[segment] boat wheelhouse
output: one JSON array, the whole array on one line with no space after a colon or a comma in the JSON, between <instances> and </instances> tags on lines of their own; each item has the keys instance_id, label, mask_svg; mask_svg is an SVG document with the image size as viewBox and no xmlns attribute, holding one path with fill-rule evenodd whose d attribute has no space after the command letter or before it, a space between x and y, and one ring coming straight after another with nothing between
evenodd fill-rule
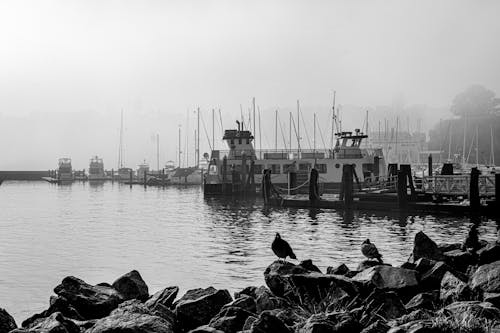
<instances>
[{"instance_id":1,"label":"boat wheelhouse","mask_svg":"<svg viewBox=\"0 0 500 333\"><path fill-rule=\"evenodd\" d=\"M253 174L255 184L259 184L262 180L262 173L264 169L270 169L272 182L276 187L286 191L289 183L289 173L296 173L296 187L306 190L310 172L312 168L318 169L320 185L324 191L335 190L340 187L342 176L342 165L347 164L353 165L360 182L371 182L386 174L386 167L382 149L361 148L362 142L368 136L357 130L353 132L342 132L336 134L336 145L330 149L313 149L255 150L252 143L254 138L250 131L238 129L236 130L226 130L223 138L229 149L225 151L213 150L210 158L209 167L204 178L204 193L209 194L234 193L236 191L227 189L241 188L238 184L245 186L249 184L248 174Z\"/></svg>"}]
</instances>

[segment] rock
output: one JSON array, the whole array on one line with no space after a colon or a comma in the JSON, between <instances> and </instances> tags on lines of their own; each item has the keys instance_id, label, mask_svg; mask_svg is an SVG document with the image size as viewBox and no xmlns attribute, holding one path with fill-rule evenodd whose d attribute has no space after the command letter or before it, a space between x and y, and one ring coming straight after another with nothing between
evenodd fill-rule
<instances>
[{"instance_id":1,"label":"rock","mask_svg":"<svg viewBox=\"0 0 500 333\"><path fill-rule=\"evenodd\" d=\"M159 332L166 333L173 333L173 323L151 313L147 306L146 306L137 299L133 299L123 303L116 309L112 311L110 315L104 318L97 320L93 327L86 331L86 333L115 333L119 332L136 333L155 333Z\"/></svg>"},{"instance_id":2,"label":"rock","mask_svg":"<svg viewBox=\"0 0 500 333\"><path fill-rule=\"evenodd\" d=\"M438 247L436 243L429 238L426 234L421 231L415 235L413 252L412 253L413 260L414 262L419 259L423 257L424 258L430 259L438 261L441 261L445 259L442 252Z\"/></svg>"},{"instance_id":3,"label":"rock","mask_svg":"<svg viewBox=\"0 0 500 333\"><path fill-rule=\"evenodd\" d=\"M14 319L5 309L1 308L0 309L0 333L6 333L12 330L18 328Z\"/></svg>"},{"instance_id":4,"label":"rock","mask_svg":"<svg viewBox=\"0 0 500 333\"><path fill-rule=\"evenodd\" d=\"M209 322L208 326L215 328L226 333L235 333L241 330L243 327L247 318L253 314L239 307L232 306L223 309L214 317Z\"/></svg>"},{"instance_id":5,"label":"rock","mask_svg":"<svg viewBox=\"0 0 500 333\"><path fill-rule=\"evenodd\" d=\"M291 332L286 325L269 311L265 311L260 314L257 320L253 322L250 332L253 333L271 333L269 332L278 333L291 333Z\"/></svg>"},{"instance_id":6,"label":"rock","mask_svg":"<svg viewBox=\"0 0 500 333\"><path fill-rule=\"evenodd\" d=\"M415 263L415 270L420 273L418 274L423 274L431 269L436 263L436 262L437 261L426 258L419 258Z\"/></svg>"},{"instance_id":7,"label":"rock","mask_svg":"<svg viewBox=\"0 0 500 333\"><path fill-rule=\"evenodd\" d=\"M234 295L234 299L237 299L245 295L249 296L255 299L257 298L256 294L256 290L260 287L252 286L248 286L250 287L247 287L238 292L235 292ZM266 287L262 286L260 286L264 288Z\"/></svg>"},{"instance_id":8,"label":"rock","mask_svg":"<svg viewBox=\"0 0 500 333\"><path fill-rule=\"evenodd\" d=\"M326 273L328 274L341 275L345 275L349 273L350 271L350 269L344 264L342 264L336 267L327 267L327 269Z\"/></svg>"},{"instance_id":9,"label":"rock","mask_svg":"<svg viewBox=\"0 0 500 333\"><path fill-rule=\"evenodd\" d=\"M464 300L470 298L471 293L470 289L467 284L462 281L450 272L446 272L443 277L440 284L440 299L444 304L448 304L454 302Z\"/></svg>"},{"instance_id":10,"label":"rock","mask_svg":"<svg viewBox=\"0 0 500 333\"><path fill-rule=\"evenodd\" d=\"M227 308L232 307L237 307L245 310L251 313L257 313L257 305L255 300L253 297L246 295L242 295L241 297L228 304L224 305L224 306L221 311Z\"/></svg>"},{"instance_id":11,"label":"rock","mask_svg":"<svg viewBox=\"0 0 500 333\"><path fill-rule=\"evenodd\" d=\"M471 277L470 281L470 285L473 290L480 290L483 292L496 293L500 293L500 260L492 263L480 266L477 270Z\"/></svg>"},{"instance_id":12,"label":"rock","mask_svg":"<svg viewBox=\"0 0 500 333\"><path fill-rule=\"evenodd\" d=\"M257 289L255 293L256 297L256 312L259 313L266 310L271 310L284 307L288 305L288 302L284 299L273 295L270 290L263 286L262 286Z\"/></svg>"},{"instance_id":13,"label":"rock","mask_svg":"<svg viewBox=\"0 0 500 333\"><path fill-rule=\"evenodd\" d=\"M450 266L456 270L463 272L467 271L468 266L475 264L475 260L473 255L469 252L463 251L459 249L457 250L453 250L442 253L446 257L445 262Z\"/></svg>"},{"instance_id":14,"label":"rock","mask_svg":"<svg viewBox=\"0 0 500 333\"><path fill-rule=\"evenodd\" d=\"M360 322L365 327L371 324L380 318L380 316L388 320L398 318L406 314L407 312L404 305L398 295L392 291L381 291L380 289L376 289L366 298L365 303L366 305L362 316Z\"/></svg>"},{"instance_id":15,"label":"rock","mask_svg":"<svg viewBox=\"0 0 500 333\"><path fill-rule=\"evenodd\" d=\"M357 289L353 282L347 277L308 271L302 267L287 263L273 262L266 270L264 275L266 283L273 294L280 297L286 296L286 298L293 299L297 301L302 300L318 301L322 299L332 292L339 295L344 294L353 295L357 293Z\"/></svg>"},{"instance_id":16,"label":"rock","mask_svg":"<svg viewBox=\"0 0 500 333\"><path fill-rule=\"evenodd\" d=\"M243 331L247 330L251 330L253 323L259 318L255 316L249 316L245 322L245 323L242 329Z\"/></svg>"},{"instance_id":17,"label":"rock","mask_svg":"<svg viewBox=\"0 0 500 333\"><path fill-rule=\"evenodd\" d=\"M495 307L500 308L500 293L484 293L483 298L484 301L493 304Z\"/></svg>"},{"instance_id":18,"label":"rock","mask_svg":"<svg viewBox=\"0 0 500 333\"><path fill-rule=\"evenodd\" d=\"M178 322L181 327L187 330L195 328L209 323L211 318L215 316L221 309L224 305L232 301L230 294L227 290L217 290L211 287L203 290L198 289L188 291L177 303L174 311Z\"/></svg>"},{"instance_id":19,"label":"rock","mask_svg":"<svg viewBox=\"0 0 500 333\"><path fill-rule=\"evenodd\" d=\"M405 262L402 264L401 264L400 268L408 269L412 270L416 270L416 265L415 263Z\"/></svg>"},{"instance_id":20,"label":"rock","mask_svg":"<svg viewBox=\"0 0 500 333\"><path fill-rule=\"evenodd\" d=\"M165 306L160 303L157 303L152 306L148 307L147 307L153 315L158 316L166 320L171 323L174 323L176 319L174 312L169 308Z\"/></svg>"},{"instance_id":21,"label":"rock","mask_svg":"<svg viewBox=\"0 0 500 333\"><path fill-rule=\"evenodd\" d=\"M500 321L500 309L496 308L492 304L487 302L471 301L463 301L461 302L457 302L450 304L444 308L444 311L453 314L453 316L459 320L470 317L488 319L486 320Z\"/></svg>"},{"instance_id":22,"label":"rock","mask_svg":"<svg viewBox=\"0 0 500 333\"><path fill-rule=\"evenodd\" d=\"M41 319L34 325L28 328L18 328L10 332L12 333L62 333L80 333L80 329L72 320L65 318L61 313L57 312L52 314L48 317Z\"/></svg>"},{"instance_id":23,"label":"rock","mask_svg":"<svg viewBox=\"0 0 500 333\"><path fill-rule=\"evenodd\" d=\"M420 293L416 295L405 305L406 310L411 311L413 311L419 309L425 309L432 310L435 308L436 304L436 298L434 294L432 293Z\"/></svg>"},{"instance_id":24,"label":"rock","mask_svg":"<svg viewBox=\"0 0 500 333\"><path fill-rule=\"evenodd\" d=\"M491 263L500 260L500 244L499 244L495 242L491 242L493 243L489 243L484 247L477 251L479 265L483 265Z\"/></svg>"},{"instance_id":25,"label":"rock","mask_svg":"<svg viewBox=\"0 0 500 333\"><path fill-rule=\"evenodd\" d=\"M358 265L356 270L359 272L363 271L369 268L381 265L385 265L390 266L389 264L381 263L379 261L373 260L365 260L358 264Z\"/></svg>"},{"instance_id":26,"label":"rock","mask_svg":"<svg viewBox=\"0 0 500 333\"><path fill-rule=\"evenodd\" d=\"M63 279L62 283L53 290L58 295L67 299L71 306L75 308L82 317L86 319L95 319L105 317L123 301L122 295L114 289L106 286L99 285L93 286L75 277L70 276Z\"/></svg>"},{"instance_id":27,"label":"rock","mask_svg":"<svg viewBox=\"0 0 500 333\"><path fill-rule=\"evenodd\" d=\"M313 271L321 273L320 269L315 265L313 263L311 259L306 259L308 260L301 261L298 265L304 268L309 271Z\"/></svg>"},{"instance_id":28,"label":"rock","mask_svg":"<svg viewBox=\"0 0 500 333\"><path fill-rule=\"evenodd\" d=\"M438 289L440 285L442 279L446 272L448 272L452 270L450 266L448 266L444 261L439 261L428 271L422 275L420 281L421 285L424 289L429 290Z\"/></svg>"},{"instance_id":29,"label":"rock","mask_svg":"<svg viewBox=\"0 0 500 333\"><path fill-rule=\"evenodd\" d=\"M22 327L30 327L39 320L47 317L56 312L60 312L64 317L77 320L82 322L84 319L73 306L69 303L67 299L61 296L50 296L50 304L48 309L38 314L34 315L22 322Z\"/></svg>"},{"instance_id":30,"label":"rock","mask_svg":"<svg viewBox=\"0 0 500 333\"><path fill-rule=\"evenodd\" d=\"M202 325L204 326L201 326L188 332L189 333L226 333L222 331L221 331L207 325Z\"/></svg>"},{"instance_id":31,"label":"rock","mask_svg":"<svg viewBox=\"0 0 500 333\"><path fill-rule=\"evenodd\" d=\"M416 276L416 271L390 266L379 265L365 270L354 276L352 280L384 290L390 290L405 291L411 288L415 288L418 284Z\"/></svg>"},{"instance_id":32,"label":"rock","mask_svg":"<svg viewBox=\"0 0 500 333\"><path fill-rule=\"evenodd\" d=\"M147 300L149 296L148 288L138 271L134 270L118 278L112 285L124 298L125 300L136 299L143 301Z\"/></svg>"},{"instance_id":33,"label":"rock","mask_svg":"<svg viewBox=\"0 0 500 333\"><path fill-rule=\"evenodd\" d=\"M197 288L188 290L184 295L173 303L172 307L174 308L181 302L188 300L192 300L197 299L204 296L213 294L218 290L213 287L209 287L207 288Z\"/></svg>"},{"instance_id":34,"label":"rock","mask_svg":"<svg viewBox=\"0 0 500 333\"><path fill-rule=\"evenodd\" d=\"M462 244L460 243L439 243L438 245L438 249L442 252L444 253L450 251L456 250L460 250L462 248Z\"/></svg>"},{"instance_id":35,"label":"rock","mask_svg":"<svg viewBox=\"0 0 500 333\"><path fill-rule=\"evenodd\" d=\"M180 289L176 286L172 287L168 287L161 290L152 295L145 303L147 307L152 307L156 304L161 304L169 308L171 307L174 301L177 296L179 290Z\"/></svg>"}]
</instances>

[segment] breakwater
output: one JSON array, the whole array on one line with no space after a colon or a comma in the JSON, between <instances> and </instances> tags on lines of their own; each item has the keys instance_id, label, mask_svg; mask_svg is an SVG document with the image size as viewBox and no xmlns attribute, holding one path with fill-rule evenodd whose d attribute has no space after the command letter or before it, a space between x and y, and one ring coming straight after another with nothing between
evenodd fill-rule
<instances>
[{"instance_id":1,"label":"breakwater","mask_svg":"<svg viewBox=\"0 0 500 333\"><path fill-rule=\"evenodd\" d=\"M17 325L4 309L0 311L0 333L57 332L79 333L144 332L252 332L364 332L484 332L500 326L500 242L479 240L477 230L474 225L462 243L437 244L423 232L416 233L410 258L401 265L393 266L372 260L361 261L354 270L352 263L345 263L322 272L310 259L297 264L281 261L272 262L263 273L266 286L248 286L231 295L226 289L206 288L191 289L179 296L179 287L169 285L150 296L148 287L138 271L132 271L116 279L112 284L106 283L91 285L76 277L68 276L56 287L47 309L26 319Z\"/></svg>"}]
</instances>

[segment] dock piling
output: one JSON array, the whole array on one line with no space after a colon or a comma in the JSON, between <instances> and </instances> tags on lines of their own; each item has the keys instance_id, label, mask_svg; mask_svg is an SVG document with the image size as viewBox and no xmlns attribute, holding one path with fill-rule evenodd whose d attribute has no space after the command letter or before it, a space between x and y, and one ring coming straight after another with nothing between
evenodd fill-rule
<instances>
[{"instance_id":1,"label":"dock piling","mask_svg":"<svg viewBox=\"0 0 500 333\"><path fill-rule=\"evenodd\" d=\"M309 184L309 200L312 202L316 201L320 199L318 181L318 175L319 177L318 171L314 168L312 168L310 173Z\"/></svg>"},{"instance_id":2,"label":"dock piling","mask_svg":"<svg viewBox=\"0 0 500 333\"><path fill-rule=\"evenodd\" d=\"M353 166L350 164L344 164L343 166L342 177L342 181L340 195L340 200L344 200L344 205L347 209L348 208L352 207L353 199Z\"/></svg>"},{"instance_id":3,"label":"dock piling","mask_svg":"<svg viewBox=\"0 0 500 333\"><path fill-rule=\"evenodd\" d=\"M400 207L403 207L407 205L407 179L405 171L402 169L398 171L397 176L397 190L398 202Z\"/></svg>"},{"instance_id":4,"label":"dock piling","mask_svg":"<svg viewBox=\"0 0 500 333\"><path fill-rule=\"evenodd\" d=\"M130 188L132 188L133 176L133 172L131 169L129 172L129 180Z\"/></svg>"},{"instance_id":5,"label":"dock piling","mask_svg":"<svg viewBox=\"0 0 500 333\"><path fill-rule=\"evenodd\" d=\"M479 176L480 172L476 166L471 169L470 178L469 199L470 203L470 207L472 211L476 212L479 210L480 206L479 185Z\"/></svg>"},{"instance_id":6,"label":"dock piling","mask_svg":"<svg viewBox=\"0 0 500 333\"><path fill-rule=\"evenodd\" d=\"M432 177L433 173L432 164L433 166L432 154L429 154L428 157L428 176L431 177Z\"/></svg>"}]
</instances>

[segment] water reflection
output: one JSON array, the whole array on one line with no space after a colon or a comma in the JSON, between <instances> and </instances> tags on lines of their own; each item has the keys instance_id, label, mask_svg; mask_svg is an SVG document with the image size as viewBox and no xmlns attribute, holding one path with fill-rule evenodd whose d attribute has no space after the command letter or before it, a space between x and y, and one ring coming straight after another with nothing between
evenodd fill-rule
<instances>
[{"instance_id":1,"label":"water reflection","mask_svg":"<svg viewBox=\"0 0 500 333\"><path fill-rule=\"evenodd\" d=\"M153 292L167 285L178 285L183 289L212 285L233 290L249 285L264 284L262 272L275 258L270 248L275 233L279 232L291 245L300 260L311 258L323 270L328 266L345 263L353 269L362 258L360 243L367 238L375 243L387 262L395 265L403 263L411 252L414 233L422 230L438 242L462 242L475 219L425 215L409 216L398 212L340 211L321 209L285 209L264 207L260 198L249 200L217 198L204 198L201 189L193 187L177 188L148 188L111 183L75 183L70 186L56 186L46 183L5 182L0 193L0 200L3 204L0 222L0 251L2 255L0 297L3 306L13 313L18 321L44 309L54 286L66 275L76 275L92 283L111 282L118 276L132 269L138 269ZM481 219L478 229L480 238L496 239L500 221Z\"/></svg>"}]
</instances>

